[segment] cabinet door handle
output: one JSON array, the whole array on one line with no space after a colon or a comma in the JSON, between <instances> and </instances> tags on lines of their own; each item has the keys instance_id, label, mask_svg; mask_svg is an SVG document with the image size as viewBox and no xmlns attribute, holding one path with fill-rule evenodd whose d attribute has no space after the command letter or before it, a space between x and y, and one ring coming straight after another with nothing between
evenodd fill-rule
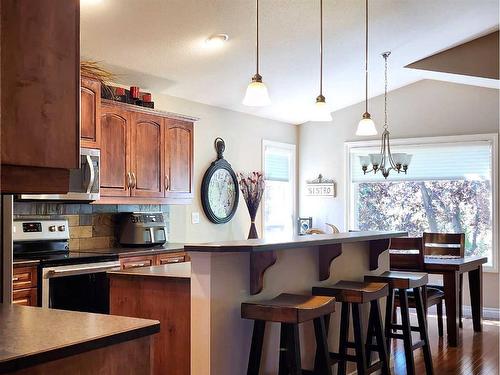
<instances>
[{"instance_id":1,"label":"cabinet door handle","mask_svg":"<svg viewBox=\"0 0 500 375\"><path fill-rule=\"evenodd\" d=\"M131 188L132 186L131 174L129 171L127 174L127 188Z\"/></svg>"},{"instance_id":2,"label":"cabinet door handle","mask_svg":"<svg viewBox=\"0 0 500 375\"><path fill-rule=\"evenodd\" d=\"M169 175L166 175L165 178L165 190L167 190L167 192L170 188L170 182Z\"/></svg>"},{"instance_id":3,"label":"cabinet door handle","mask_svg":"<svg viewBox=\"0 0 500 375\"><path fill-rule=\"evenodd\" d=\"M12 281L13 280L14 281L12 282L19 281L19 277L13 277Z\"/></svg>"},{"instance_id":4,"label":"cabinet door handle","mask_svg":"<svg viewBox=\"0 0 500 375\"><path fill-rule=\"evenodd\" d=\"M132 186L130 187L135 188L136 188L137 182L136 176L134 172L131 172L132 178Z\"/></svg>"}]
</instances>

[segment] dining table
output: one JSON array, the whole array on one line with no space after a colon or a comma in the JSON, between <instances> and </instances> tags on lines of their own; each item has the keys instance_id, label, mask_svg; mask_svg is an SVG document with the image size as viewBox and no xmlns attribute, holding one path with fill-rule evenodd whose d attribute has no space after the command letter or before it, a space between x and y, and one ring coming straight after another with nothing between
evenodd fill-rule
<instances>
[{"instance_id":1,"label":"dining table","mask_svg":"<svg viewBox=\"0 0 500 375\"><path fill-rule=\"evenodd\" d=\"M456 347L460 345L459 325L459 305L463 302L459 300L460 275L468 272L470 299L474 331L479 333L482 329L482 310L483 306L482 291L482 265L487 263L487 257L479 256L472 256L460 257L446 256L430 255L424 257L424 268L427 273L443 275L443 288L445 297L447 335L447 341L449 346Z\"/></svg>"}]
</instances>

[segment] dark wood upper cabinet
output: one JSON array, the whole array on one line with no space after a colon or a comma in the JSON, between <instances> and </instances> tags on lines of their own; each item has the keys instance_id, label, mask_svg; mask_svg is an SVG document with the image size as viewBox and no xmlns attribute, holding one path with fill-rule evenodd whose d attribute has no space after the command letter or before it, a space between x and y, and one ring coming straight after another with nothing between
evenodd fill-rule
<instances>
[{"instance_id":1,"label":"dark wood upper cabinet","mask_svg":"<svg viewBox=\"0 0 500 375\"><path fill-rule=\"evenodd\" d=\"M163 134L164 130L162 118L154 115L142 113L132 113L132 143L131 152L132 196L149 197L164 197L163 178L164 161L163 148Z\"/></svg>"},{"instance_id":2,"label":"dark wood upper cabinet","mask_svg":"<svg viewBox=\"0 0 500 375\"><path fill-rule=\"evenodd\" d=\"M132 177L130 171L130 114L116 106L104 105L101 108L101 169L100 173L101 191L101 196L126 196L130 195L130 187L132 184Z\"/></svg>"},{"instance_id":3,"label":"dark wood upper cabinet","mask_svg":"<svg viewBox=\"0 0 500 375\"><path fill-rule=\"evenodd\" d=\"M80 100L80 67L79 0L0 0L1 26L1 141L2 192L23 193L39 192L52 193L63 193L69 190L69 169L79 168Z\"/></svg>"},{"instance_id":4,"label":"dark wood upper cabinet","mask_svg":"<svg viewBox=\"0 0 500 375\"><path fill-rule=\"evenodd\" d=\"M79 43L79 0L1 0L1 42L2 62L1 66L2 106L2 125L1 129L2 143L2 164L25 166L70 169L79 167L79 92L80 88Z\"/></svg>"},{"instance_id":5,"label":"dark wood upper cabinet","mask_svg":"<svg viewBox=\"0 0 500 375\"><path fill-rule=\"evenodd\" d=\"M165 190L165 196L168 198L188 199L193 197L193 123L179 120L166 119L165 133L165 163L166 167L165 174L166 185Z\"/></svg>"},{"instance_id":6,"label":"dark wood upper cabinet","mask_svg":"<svg viewBox=\"0 0 500 375\"><path fill-rule=\"evenodd\" d=\"M80 126L81 146L91 148L100 148L100 132L101 128L99 124L101 118L100 114L101 102L101 84L97 81L86 77L82 77L81 82L81 99Z\"/></svg>"},{"instance_id":7,"label":"dark wood upper cabinet","mask_svg":"<svg viewBox=\"0 0 500 375\"><path fill-rule=\"evenodd\" d=\"M193 119L160 111L102 99L101 104L100 140L101 158L101 199L94 203L109 204L189 204L193 196L193 134L194 130Z\"/></svg>"}]
</instances>

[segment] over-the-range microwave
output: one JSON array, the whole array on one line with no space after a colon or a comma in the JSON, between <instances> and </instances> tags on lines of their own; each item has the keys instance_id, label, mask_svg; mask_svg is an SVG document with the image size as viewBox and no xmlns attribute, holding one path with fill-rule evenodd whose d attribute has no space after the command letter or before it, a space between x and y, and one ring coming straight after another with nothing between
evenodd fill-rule
<instances>
[{"instance_id":1,"label":"over-the-range microwave","mask_svg":"<svg viewBox=\"0 0 500 375\"><path fill-rule=\"evenodd\" d=\"M62 200L67 201L93 201L99 199L100 195L100 151L95 149L81 148L80 155L80 168L71 170L70 173L70 181L69 192L66 194L24 194L16 196L18 200L37 200L58 201Z\"/></svg>"}]
</instances>

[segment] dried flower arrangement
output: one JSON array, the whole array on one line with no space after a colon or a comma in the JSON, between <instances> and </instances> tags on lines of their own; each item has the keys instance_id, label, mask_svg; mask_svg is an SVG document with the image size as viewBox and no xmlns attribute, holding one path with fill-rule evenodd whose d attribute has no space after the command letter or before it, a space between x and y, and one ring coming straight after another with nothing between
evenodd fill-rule
<instances>
[{"instance_id":1,"label":"dried flower arrangement","mask_svg":"<svg viewBox=\"0 0 500 375\"><path fill-rule=\"evenodd\" d=\"M112 98L114 98L114 93L108 83L115 81L116 77L114 74L100 67L98 62L89 60L84 60L80 62L80 68L81 76L87 77L96 80L100 82L103 90Z\"/></svg>"},{"instance_id":2,"label":"dried flower arrangement","mask_svg":"<svg viewBox=\"0 0 500 375\"><path fill-rule=\"evenodd\" d=\"M264 179L262 172L258 172L254 171L246 174L240 172L238 175L239 185L246 203L251 220L251 225L248 237L250 239L258 238L258 235L255 224L255 219L260 202L262 198L265 186Z\"/></svg>"}]
</instances>

